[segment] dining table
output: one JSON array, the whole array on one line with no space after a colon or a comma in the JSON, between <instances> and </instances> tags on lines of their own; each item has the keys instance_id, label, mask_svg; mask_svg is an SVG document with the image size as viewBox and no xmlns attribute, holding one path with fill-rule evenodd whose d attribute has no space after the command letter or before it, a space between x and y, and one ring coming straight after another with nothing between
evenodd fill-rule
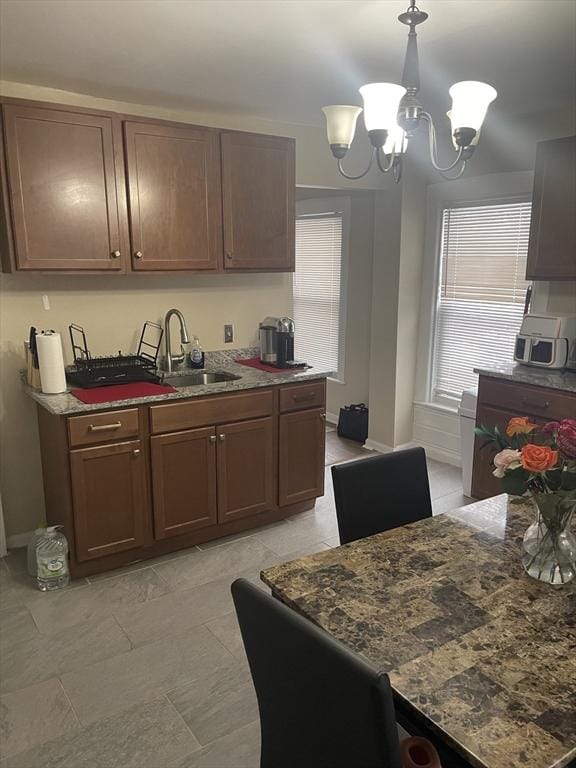
<instances>
[{"instance_id":1,"label":"dining table","mask_svg":"<svg viewBox=\"0 0 576 768\"><path fill-rule=\"evenodd\" d=\"M261 577L273 595L390 676L398 722L413 733L429 736L449 758L446 764L479 768L563 768L576 766L576 580L558 587L533 579L524 572L521 559L523 534L535 518L529 501L502 495L263 570Z\"/></svg>"}]
</instances>

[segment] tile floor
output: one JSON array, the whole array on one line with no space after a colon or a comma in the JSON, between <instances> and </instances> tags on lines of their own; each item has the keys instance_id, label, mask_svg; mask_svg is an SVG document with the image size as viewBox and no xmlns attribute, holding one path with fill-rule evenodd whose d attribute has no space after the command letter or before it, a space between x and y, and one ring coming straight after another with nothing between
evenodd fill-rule
<instances>
[{"instance_id":1,"label":"tile floor","mask_svg":"<svg viewBox=\"0 0 576 768\"><path fill-rule=\"evenodd\" d=\"M48 594L37 592L25 572L25 551L12 551L0 564L0 768L256 768L259 763L259 732L257 707L229 593L230 582L241 574L257 583L261 568L339 544L328 469L325 495L312 511L258 530L73 583L68 589ZM460 470L430 460L429 473L435 514L468 502L462 495ZM369 453L354 443L341 440L328 428L326 465L346 461Z\"/></svg>"}]
</instances>

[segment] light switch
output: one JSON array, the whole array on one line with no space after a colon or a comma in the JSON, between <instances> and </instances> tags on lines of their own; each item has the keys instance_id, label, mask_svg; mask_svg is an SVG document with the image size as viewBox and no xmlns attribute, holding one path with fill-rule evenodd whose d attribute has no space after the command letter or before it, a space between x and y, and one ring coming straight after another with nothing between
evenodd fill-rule
<instances>
[{"instance_id":1,"label":"light switch","mask_svg":"<svg viewBox=\"0 0 576 768\"><path fill-rule=\"evenodd\" d=\"M234 341L234 328L233 324L224 324L224 343L230 343Z\"/></svg>"},{"instance_id":2,"label":"light switch","mask_svg":"<svg viewBox=\"0 0 576 768\"><path fill-rule=\"evenodd\" d=\"M46 310L51 310L49 296L43 293L42 297L42 301L43 307Z\"/></svg>"}]
</instances>

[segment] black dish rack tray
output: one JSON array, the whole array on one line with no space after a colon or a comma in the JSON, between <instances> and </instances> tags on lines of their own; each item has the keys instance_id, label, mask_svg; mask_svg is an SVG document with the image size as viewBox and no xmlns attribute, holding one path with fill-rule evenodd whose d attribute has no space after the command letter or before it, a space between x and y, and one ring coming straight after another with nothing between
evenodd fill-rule
<instances>
[{"instance_id":1,"label":"black dish rack tray","mask_svg":"<svg viewBox=\"0 0 576 768\"><path fill-rule=\"evenodd\" d=\"M162 327L156 323L146 322L143 327L136 354L119 354L111 356L92 357L88 349L85 331L82 327L72 324L68 327L75 363L66 369L66 378L71 384L83 388L91 388L137 382L146 382L159 383L162 377L157 372L157 359L163 333ZM150 340L153 335L154 341Z\"/></svg>"}]
</instances>

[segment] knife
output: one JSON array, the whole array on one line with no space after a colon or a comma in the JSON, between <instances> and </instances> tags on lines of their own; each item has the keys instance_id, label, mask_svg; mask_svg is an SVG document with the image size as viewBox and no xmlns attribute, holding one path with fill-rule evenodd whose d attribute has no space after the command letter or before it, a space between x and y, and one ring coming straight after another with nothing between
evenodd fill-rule
<instances>
[{"instance_id":1,"label":"knife","mask_svg":"<svg viewBox=\"0 0 576 768\"><path fill-rule=\"evenodd\" d=\"M37 349L36 334L36 328L32 326L30 329L29 342L29 347L32 358L33 367L37 369L39 368L38 353Z\"/></svg>"}]
</instances>

